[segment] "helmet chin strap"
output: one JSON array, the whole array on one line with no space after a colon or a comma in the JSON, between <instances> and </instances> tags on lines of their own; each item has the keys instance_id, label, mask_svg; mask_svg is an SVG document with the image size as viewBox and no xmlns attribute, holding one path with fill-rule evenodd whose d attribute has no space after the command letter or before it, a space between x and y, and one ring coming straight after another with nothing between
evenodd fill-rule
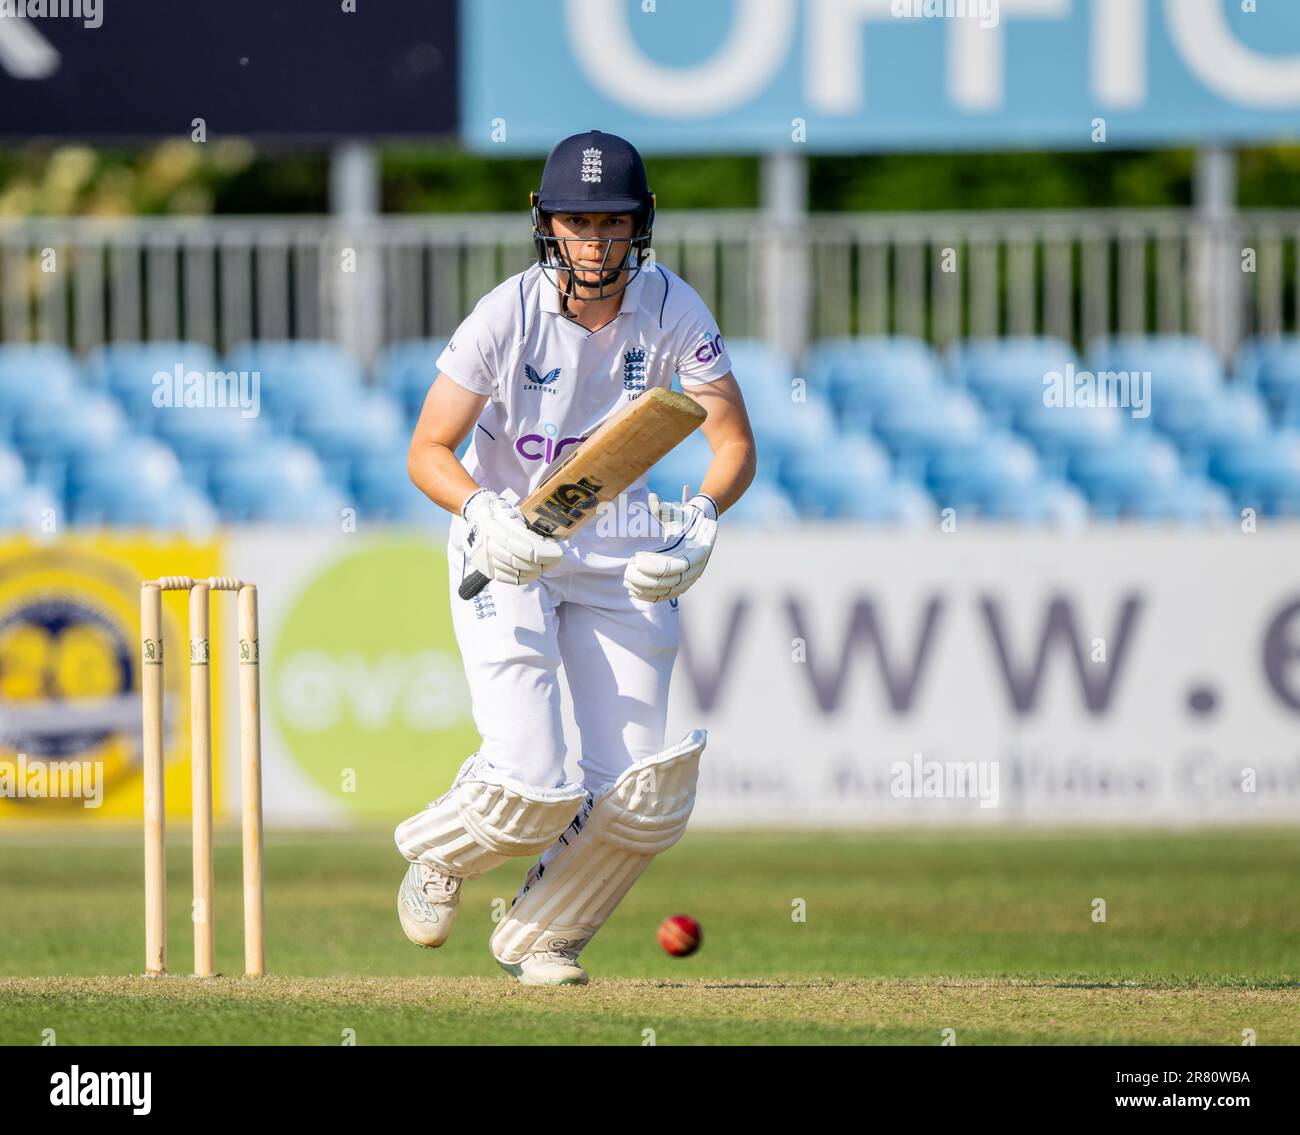
<instances>
[{"instance_id":1,"label":"helmet chin strap","mask_svg":"<svg viewBox=\"0 0 1300 1135\"><path fill-rule=\"evenodd\" d=\"M558 251L566 266L567 285L561 294L561 310L572 318L568 305L571 299L583 302L592 302L609 297L602 296L586 297L577 294L576 287L605 288L615 283L626 269L626 262L630 249L624 255L624 264L602 275L597 284L581 284L577 277L577 272L568 256L566 242L562 240L558 242Z\"/></svg>"}]
</instances>

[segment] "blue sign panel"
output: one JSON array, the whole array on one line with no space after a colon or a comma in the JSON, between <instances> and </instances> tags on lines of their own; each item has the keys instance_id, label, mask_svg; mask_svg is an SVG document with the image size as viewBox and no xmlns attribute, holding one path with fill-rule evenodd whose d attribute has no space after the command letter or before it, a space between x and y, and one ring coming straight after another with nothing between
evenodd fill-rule
<instances>
[{"instance_id":1,"label":"blue sign panel","mask_svg":"<svg viewBox=\"0 0 1300 1135\"><path fill-rule=\"evenodd\" d=\"M594 127L626 135L646 150L664 152L763 151L801 144L818 151L1089 147L1100 142L1136 146L1294 137L1300 133L1300 0L472 0L462 8L462 135L469 146L487 152L543 152L562 136Z\"/></svg>"}]
</instances>

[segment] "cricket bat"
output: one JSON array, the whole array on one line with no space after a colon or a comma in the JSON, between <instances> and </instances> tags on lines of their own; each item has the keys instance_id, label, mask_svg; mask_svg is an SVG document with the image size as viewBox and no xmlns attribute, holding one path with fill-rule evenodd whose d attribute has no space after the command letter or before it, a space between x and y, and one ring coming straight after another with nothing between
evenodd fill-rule
<instances>
[{"instance_id":1,"label":"cricket bat","mask_svg":"<svg viewBox=\"0 0 1300 1135\"><path fill-rule=\"evenodd\" d=\"M534 532L556 538L568 538L594 516L599 505L615 499L701 424L708 414L698 403L681 393L661 388L652 388L605 420L582 444L568 454L518 506L525 522ZM489 581L488 577L474 570L462 582L457 591L462 599L473 599Z\"/></svg>"}]
</instances>

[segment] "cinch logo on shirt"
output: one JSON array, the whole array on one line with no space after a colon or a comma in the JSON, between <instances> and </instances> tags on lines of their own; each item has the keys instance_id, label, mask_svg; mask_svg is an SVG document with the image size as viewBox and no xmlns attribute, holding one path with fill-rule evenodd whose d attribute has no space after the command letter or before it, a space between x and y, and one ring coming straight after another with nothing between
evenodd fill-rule
<instances>
[{"instance_id":1,"label":"cinch logo on shirt","mask_svg":"<svg viewBox=\"0 0 1300 1135\"><path fill-rule=\"evenodd\" d=\"M538 389L548 393L557 393L553 386L561 372L561 368L556 368L544 374L540 374L530 364L524 364L525 380L524 390Z\"/></svg>"},{"instance_id":2,"label":"cinch logo on shirt","mask_svg":"<svg viewBox=\"0 0 1300 1135\"><path fill-rule=\"evenodd\" d=\"M723 340L720 333L710 337L706 337L694 353L694 357L701 363L706 363L720 356L723 351Z\"/></svg>"},{"instance_id":3,"label":"cinch logo on shirt","mask_svg":"<svg viewBox=\"0 0 1300 1135\"><path fill-rule=\"evenodd\" d=\"M541 434L528 434L519 438L515 444L515 451L525 459L531 461L542 461L547 464L559 457L564 448L586 441L586 436L578 437L565 437L557 441Z\"/></svg>"}]
</instances>

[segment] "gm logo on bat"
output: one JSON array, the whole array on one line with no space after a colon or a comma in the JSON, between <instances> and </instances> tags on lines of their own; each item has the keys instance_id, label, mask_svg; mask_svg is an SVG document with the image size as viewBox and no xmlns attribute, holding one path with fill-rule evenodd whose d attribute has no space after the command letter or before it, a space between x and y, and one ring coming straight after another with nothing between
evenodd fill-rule
<instances>
[{"instance_id":1,"label":"gm logo on bat","mask_svg":"<svg viewBox=\"0 0 1300 1135\"><path fill-rule=\"evenodd\" d=\"M582 520L584 516L599 504L598 495L605 484L590 477L583 477L577 482L560 484L539 504L536 517L530 522L530 527L544 535L554 535L557 530L571 528Z\"/></svg>"}]
</instances>

